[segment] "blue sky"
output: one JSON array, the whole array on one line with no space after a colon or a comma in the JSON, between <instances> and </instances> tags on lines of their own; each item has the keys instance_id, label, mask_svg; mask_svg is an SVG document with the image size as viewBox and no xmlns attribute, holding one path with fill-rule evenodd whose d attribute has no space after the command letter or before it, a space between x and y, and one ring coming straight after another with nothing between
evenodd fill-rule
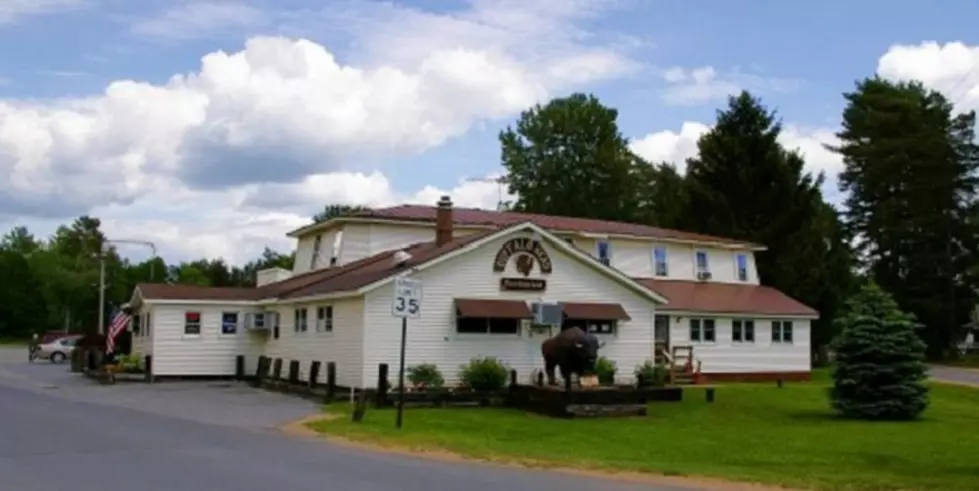
<instances>
[{"instance_id":1,"label":"blue sky","mask_svg":"<svg viewBox=\"0 0 979 491\"><path fill-rule=\"evenodd\" d=\"M27 224L44 236L56 225L84 212L103 217L111 234L152 236L173 259L207 255L242 261L265 245L290 247L280 235L327 202L377 204L429 200L446 191L468 206L491 206L496 197L493 185L459 182L464 177L499 173L497 132L533 101L588 90L620 110L620 129L650 158L682 161L730 92L747 87L778 111L791 130L784 142L808 151L811 169L835 173L839 164L819 146L831 140L842 104L842 95L857 79L882 70L883 76L920 78L968 108L979 103L979 67L978 32L979 3L956 0L926 10L913 1L816 2L665 0L541 0L530 5L514 0L339 1L47 0L0 2L0 174L15 186L0 193L0 225ZM200 78L202 56L221 51L232 54L247 51L240 59L217 60ZM246 50L246 41L257 36L283 36L284 42L257 41ZM145 84L117 85L106 97L106 87L121 79ZM191 75L189 79L167 85L174 74ZM837 201L832 178L825 192ZM296 44L302 37L316 45Z\"/></svg>"}]
</instances>

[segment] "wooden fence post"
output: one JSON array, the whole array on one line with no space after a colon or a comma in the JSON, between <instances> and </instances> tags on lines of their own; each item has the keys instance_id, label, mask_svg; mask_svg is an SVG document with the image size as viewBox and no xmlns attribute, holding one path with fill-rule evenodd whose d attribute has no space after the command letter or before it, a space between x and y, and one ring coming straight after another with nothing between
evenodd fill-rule
<instances>
[{"instance_id":1,"label":"wooden fence post","mask_svg":"<svg viewBox=\"0 0 979 491\"><path fill-rule=\"evenodd\" d=\"M238 381L244 380L245 376L245 355L236 355L236 372L235 376Z\"/></svg>"},{"instance_id":2,"label":"wooden fence post","mask_svg":"<svg viewBox=\"0 0 979 491\"><path fill-rule=\"evenodd\" d=\"M153 359L152 355L145 355L144 360L144 374L146 383L153 383L154 380L153 375Z\"/></svg>"},{"instance_id":3,"label":"wooden fence post","mask_svg":"<svg viewBox=\"0 0 979 491\"><path fill-rule=\"evenodd\" d=\"M515 387L518 383L517 372L515 369L511 369L510 372L510 388Z\"/></svg>"},{"instance_id":4,"label":"wooden fence post","mask_svg":"<svg viewBox=\"0 0 979 491\"><path fill-rule=\"evenodd\" d=\"M297 360L292 360L289 362L288 373L288 383L291 385L295 385L299 383L300 367L300 362Z\"/></svg>"},{"instance_id":5,"label":"wooden fence post","mask_svg":"<svg viewBox=\"0 0 979 491\"><path fill-rule=\"evenodd\" d=\"M381 363L378 368L377 392L375 405L378 407L382 407L386 404L388 388L388 365L385 363Z\"/></svg>"},{"instance_id":6,"label":"wooden fence post","mask_svg":"<svg viewBox=\"0 0 979 491\"><path fill-rule=\"evenodd\" d=\"M260 355L258 358L255 370L254 382L254 386L261 387L263 376L263 368L266 363L266 359L267 359L264 355Z\"/></svg>"},{"instance_id":7,"label":"wooden fence post","mask_svg":"<svg viewBox=\"0 0 979 491\"><path fill-rule=\"evenodd\" d=\"M311 393L318 385L318 379L320 371L321 365L321 361L315 360L311 362L307 380L308 389Z\"/></svg>"},{"instance_id":8,"label":"wooden fence post","mask_svg":"<svg viewBox=\"0 0 979 491\"><path fill-rule=\"evenodd\" d=\"M282 358L276 358L273 363L272 370L272 381L277 382L281 380L282 370Z\"/></svg>"},{"instance_id":9,"label":"wooden fence post","mask_svg":"<svg viewBox=\"0 0 979 491\"><path fill-rule=\"evenodd\" d=\"M336 362L327 362L326 383L326 390L324 400L325 403L330 403L335 396L336 390ZM351 386L351 391L354 391Z\"/></svg>"},{"instance_id":10,"label":"wooden fence post","mask_svg":"<svg viewBox=\"0 0 979 491\"><path fill-rule=\"evenodd\" d=\"M544 385L544 373L542 372L538 372L537 375L537 380L536 382L539 387L543 387Z\"/></svg>"}]
</instances>

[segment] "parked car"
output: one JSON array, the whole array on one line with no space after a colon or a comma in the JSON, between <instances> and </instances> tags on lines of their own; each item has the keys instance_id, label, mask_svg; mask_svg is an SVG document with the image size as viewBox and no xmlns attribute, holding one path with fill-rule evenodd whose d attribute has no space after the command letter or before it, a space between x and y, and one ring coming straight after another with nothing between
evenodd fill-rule
<instances>
[{"instance_id":1,"label":"parked car","mask_svg":"<svg viewBox=\"0 0 979 491\"><path fill-rule=\"evenodd\" d=\"M36 354L37 358L42 359L47 359L54 363L61 363L68 359L76 343L81 336L79 335L70 335L56 338L52 341L39 345Z\"/></svg>"}]
</instances>

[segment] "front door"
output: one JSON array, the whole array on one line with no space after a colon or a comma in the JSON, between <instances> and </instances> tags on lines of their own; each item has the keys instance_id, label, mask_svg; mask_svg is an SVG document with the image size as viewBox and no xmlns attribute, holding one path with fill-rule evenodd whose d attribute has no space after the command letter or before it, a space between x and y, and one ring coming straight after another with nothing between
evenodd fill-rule
<instances>
[{"instance_id":1,"label":"front door","mask_svg":"<svg viewBox=\"0 0 979 491\"><path fill-rule=\"evenodd\" d=\"M668 354L670 343L670 317L667 315L661 315L657 314L654 318L654 360L664 362L662 354Z\"/></svg>"}]
</instances>

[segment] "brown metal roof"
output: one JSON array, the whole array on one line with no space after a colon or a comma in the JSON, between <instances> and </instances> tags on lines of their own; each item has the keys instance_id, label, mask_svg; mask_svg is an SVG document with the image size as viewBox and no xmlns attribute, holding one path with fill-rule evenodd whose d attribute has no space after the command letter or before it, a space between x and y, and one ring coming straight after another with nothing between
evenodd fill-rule
<instances>
[{"instance_id":1,"label":"brown metal roof","mask_svg":"<svg viewBox=\"0 0 979 491\"><path fill-rule=\"evenodd\" d=\"M455 305L458 316L462 317L479 318L492 318L521 319L532 318L533 314L525 302L517 300L479 299L466 299L456 298Z\"/></svg>"},{"instance_id":2,"label":"brown metal roof","mask_svg":"<svg viewBox=\"0 0 979 491\"><path fill-rule=\"evenodd\" d=\"M233 300L251 300L255 291L253 288L223 287L212 287L192 285L149 283L141 283L137 285L142 299L173 300L205 300L210 301Z\"/></svg>"},{"instance_id":3,"label":"brown metal roof","mask_svg":"<svg viewBox=\"0 0 979 491\"><path fill-rule=\"evenodd\" d=\"M668 302L661 310L726 313L760 314L767 315L793 315L818 316L818 312L772 287L755 285L673 280L662 280L646 278L636 278L638 282L667 298Z\"/></svg>"},{"instance_id":4,"label":"brown metal roof","mask_svg":"<svg viewBox=\"0 0 979 491\"><path fill-rule=\"evenodd\" d=\"M570 319L589 320L630 320L631 318L620 304L616 303L589 303L567 302L561 302L565 317Z\"/></svg>"},{"instance_id":5,"label":"brown metal roof","mask_svg":"<svg viewBox=\"0 0 979 491\"><path fill-rule=\"evenodd\" d=\"M504 212L471 208L461 208L455 207L453 211L454 224L462 226L481 226L504 227L520 223L531 222L540 227L554 231L567 231L604 234L617 234L643 237L716 243L749 247L764 247L760 245L735 239L718 237L639 224L592 219L512 212ZM402 205L392 207L361 211L349 215L350 217L373 218L403 221L434 222L437 208L432 206L416 205ZM290 233L290 235L300 233L313 225L308 225Z\"/></svg>"}]
</instances>

